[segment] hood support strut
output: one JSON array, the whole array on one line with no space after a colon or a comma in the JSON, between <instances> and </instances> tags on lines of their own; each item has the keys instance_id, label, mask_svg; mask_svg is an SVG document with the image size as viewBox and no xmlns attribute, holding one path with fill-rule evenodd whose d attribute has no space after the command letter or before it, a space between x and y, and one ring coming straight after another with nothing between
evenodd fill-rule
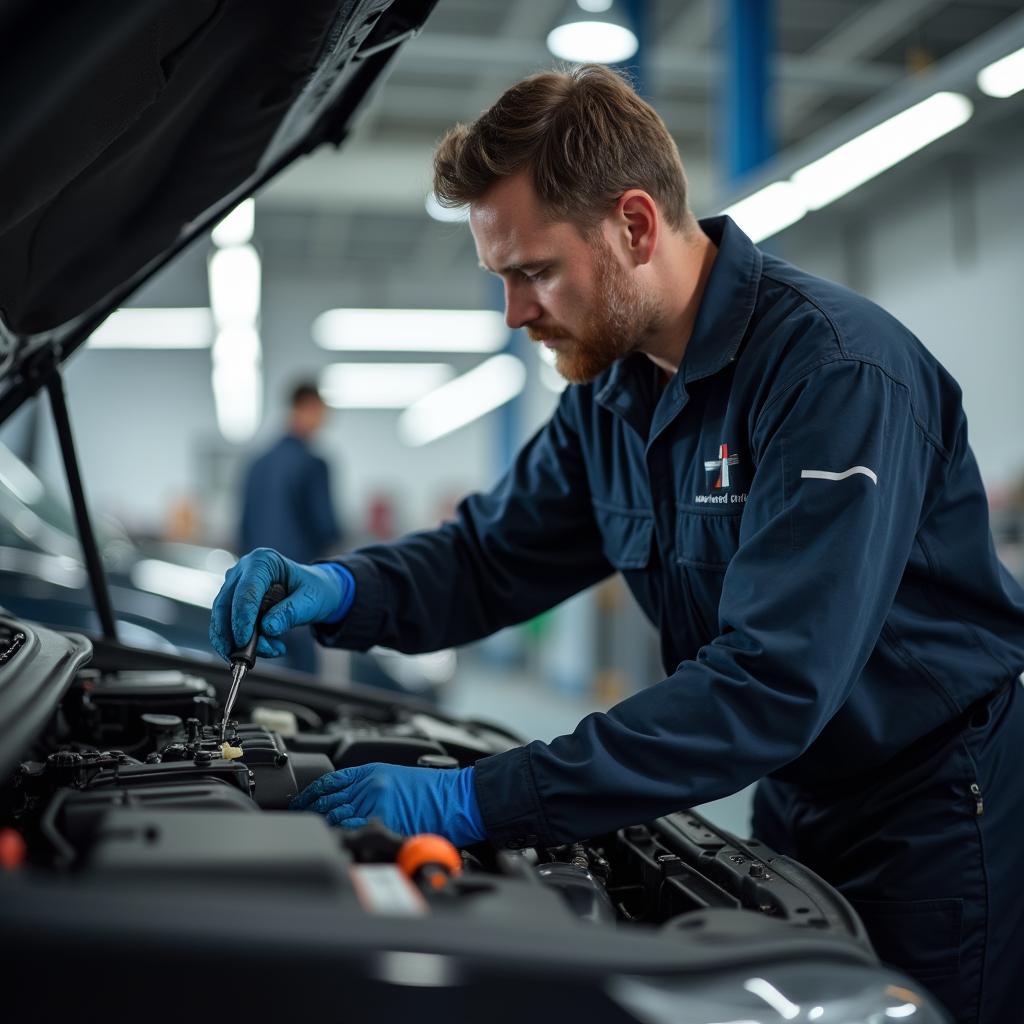
<instances>
[{"instance_id":1,"label":"hood support strut","mask_svg":"<svg viewBox=\"0 0 1024 1024\"><path fill-rule=\"evenodd\" d=\"M95 607L98 614L103 635L107 639L117 641L115 621L106 578L87 506L72 433L61 372L58 365L54 365L46 383L65 468L66 475L81 545L87 569Z\"/></svg>"}]
</instances>

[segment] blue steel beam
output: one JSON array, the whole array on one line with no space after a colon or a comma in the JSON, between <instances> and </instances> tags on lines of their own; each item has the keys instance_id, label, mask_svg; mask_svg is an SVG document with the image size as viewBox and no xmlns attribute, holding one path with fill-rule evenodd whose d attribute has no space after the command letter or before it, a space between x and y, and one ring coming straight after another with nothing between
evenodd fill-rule
<instances>
[{"instance_id":1,"label":"blue steel beam","mask_svg":"<svg viewBox=\"0 0 1024 1024\"><path fill-rule=\"evenodd\" d=\"M734 186L744 177L774 155L775 149L772 58L774 49L774 0L729 0L727 21L725 25L724 102L723 166L728 186Z\"/></svg>"}]
</instances>

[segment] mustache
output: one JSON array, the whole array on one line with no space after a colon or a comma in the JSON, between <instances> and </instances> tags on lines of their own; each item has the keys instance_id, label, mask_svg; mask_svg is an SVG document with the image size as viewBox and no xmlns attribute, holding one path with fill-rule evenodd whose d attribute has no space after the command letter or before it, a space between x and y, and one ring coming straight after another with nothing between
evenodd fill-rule
<instances>
[{"instance_id":1,"label":"mustache","mask_svg":"<svg viewBox=\"0 0 1024 1024\"><path fill-rule=\"evenodd\" d=\"M545 340L549 340L570 339L572 336L569 332L557 327L545 328L539 328L532 326L527 328L527 333L531 340L535 342L541 342Z\"/></svg>"}]
</instances>

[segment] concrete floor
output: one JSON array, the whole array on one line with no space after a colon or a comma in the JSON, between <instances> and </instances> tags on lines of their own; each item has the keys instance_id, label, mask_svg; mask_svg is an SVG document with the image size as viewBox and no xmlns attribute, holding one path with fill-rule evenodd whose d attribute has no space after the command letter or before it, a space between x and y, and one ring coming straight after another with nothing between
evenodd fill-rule
<instances>
[{"instance_id":1,"label":"concrete floor","mask_svg":"<svg viewBox=\"0 0 1024 1024\"><path fill-rule=\"evenodd\" d=\"M442 698L443 709L453 714L492 720L517 732L526 740L539 739L546 741L570 731L589 713L608 708L587 699L557 692L522 671L483 664L471 657L461 657L456 678ZM744 837L750 836L750 815L753 786L734 795L702 806L698 809L715 823Z\"/></svg>"}]
</instances>

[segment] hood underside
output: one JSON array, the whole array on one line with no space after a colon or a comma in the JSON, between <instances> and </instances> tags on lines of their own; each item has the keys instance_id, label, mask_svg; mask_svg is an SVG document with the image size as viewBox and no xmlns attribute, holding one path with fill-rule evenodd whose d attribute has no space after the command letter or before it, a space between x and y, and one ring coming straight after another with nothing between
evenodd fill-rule
<instances>
[{"instance_id":1,"label":"hood underside","mask_svg":"<svg viewBox=\"0 0 1024 1024\"><path fill-rule=\"evenodd\" d=\"M27 0L0 2L0 95L4 96L0 148L0 422L33 391L34 359L45 352L46 362L65 359L115 307L179 250L289 162L323 142L341 142L354 113L401 43L419 29L436 0L156 0L128 4L77 0L41 5Z\"/></svg>"}]
</instances>

